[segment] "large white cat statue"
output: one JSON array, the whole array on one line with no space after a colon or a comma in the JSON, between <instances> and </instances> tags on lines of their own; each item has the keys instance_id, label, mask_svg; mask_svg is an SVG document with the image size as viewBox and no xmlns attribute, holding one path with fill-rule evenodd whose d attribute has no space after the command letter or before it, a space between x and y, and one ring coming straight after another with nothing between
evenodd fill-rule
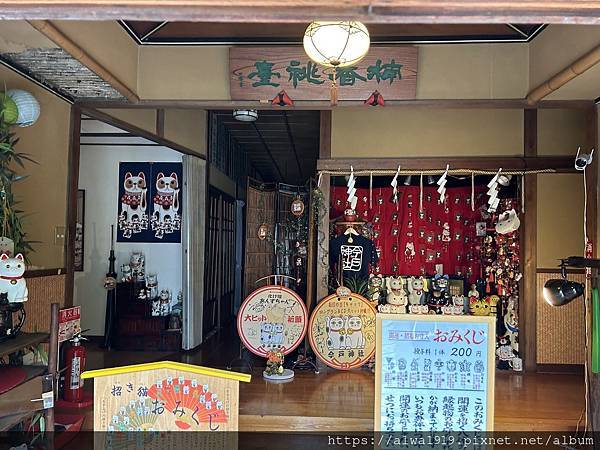
<instances>
[{"instance_id":1,"label":"large white cat statue","mask_svg":"<svg viewBox=\"0 0 600 450\"><path fill-rule=\"evenodd\" d=\"M14 257L12 258L5 254L0 255L0 294L7 294L8 303L21 303L28 300L28 291L25 278L23 277L26 267L23 255L19 253Z\"/></svg>"}]
</instances>

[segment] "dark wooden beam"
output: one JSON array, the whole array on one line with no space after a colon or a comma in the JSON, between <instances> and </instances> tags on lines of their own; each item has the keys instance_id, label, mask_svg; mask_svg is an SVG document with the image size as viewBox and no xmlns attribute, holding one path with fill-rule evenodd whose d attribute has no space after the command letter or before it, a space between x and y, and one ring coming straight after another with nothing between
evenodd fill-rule
<instances>
[{"instance_id":1,"label":"dark wooden beam","mask_svg":"<svg viewBox=\"0 0 600 450\"><path fill-rule=\"evenodd\" d=\"M137 136L142 137L158 144L168 147L181 153L198 157L202 159L206 159L206 156L184 146L164 138L151 133L143 129L91 107L83 107L76 105L80 108L83 115L88 116L114 126Z\"/></svg>"},{"instance_id":2,"label":"dark wooden beam","mask_svg":"<svg viewBox=\"0 0 600 450\"><path fill-rule=\"evenodd\" d=\"M521 269L523 276L520 284L521 296L519 304L520 331L519 342L520 357L524 359L524 366L526 371L535 371L537 367L537 244L537 175L529 174L523 177L524 201L524 207L525 213L522 217L522 223L520 231L522 253L521 262ZM536 110L524 110L524 152L525 158L537 159L538 127L538 115ZM572 164L572 156L562 164Z\"/></svg>"},{"instance_id":3,"label":"dark wooden beam","mask_svg":"<svg viewBox=\"0 0 600 450\"><path fill-rule=\"evenodd\" d=\"M185 109L200 109L225 110L247 108L262 110L314 110L329 111L338 108L355 107L372 108L361 101L339 101L337 106L333 107L329 101L295 101L293 106L283 107L258 101L220 100L144 100L134 103L130 103L122 101L98 100L84 100L75 102L82 107L89 107L99 109L133 108L148 109L164 108ZM525 99L417 99L413 100L386 100L386 108L427 108L450 109L589 109L594 107L594 100L543 100L534 105L528 105Z\"/></svg>"},{"instance_id":4,"label":"dark wooden beam","mask_svg":"<svg viewBox=\"0 0 600 450\"><path fill-rule=\"evenodd\" d=\"M317 18L321 20L360 20L366 23L517 23L600 24L600 7L597 2L588 0L573 1L555 0L538 1L534 0L473 0L467 1L445 0L368 0L322 1L317 4L310 0L298 0L294 2L261 0L231 0L226 2L215 0L171 0L123 1L116 3L111 0L81 0L71 1L49 0L5 0L0 2L0 19L55 19L88 20L91 16L96 20L116 20L120 19L154 21L243 22L278 23L307 23Z\"/></svg>"},{"instance_id":5,"label":"dark wooden beam","mask_svg":"<svg viewBox=\"0 0 600 450\"><path fill-rule=\"evenodd\" d=\"M77 197L79 180L80 150L81 112L79 107L72 105L70 112L70 127L68 156L67 193L66 227L67 229L65 247L65 261L66 269L65 292L65 307L69 307L73 305L74 284L74 266L76 225L77 217Z\"/></svg>"},{"instance_id":6,"label":"dark wooden beam","mask_svg":"<svg viewBox=\"0 0 600 450\"><path fill-rule=\"evenodd\" d=\"M166 137L165 136L165 109L160 108L156 110L156 135L162 138Z\"/></svg>"},{"instance_id":7,"label":"dark wooden beam","mask_svg":"<svg viewBox=\"0 0 600 450\"><path fill-rule=\"evenodd\" d=\"M110 108L142 108L151 109L158 108L227 110L234 109L249 108L261 110L332 110L336 108L354 107L372 108L361 101L339 101L338 105L334 107L327 101L295 101L293 106L282 107L268 103L257 101L223 100L144 100L134 103L130 103L122 101L93 100L77 101L81 107L91 107L99 109ZM521 99L445 99L439 100L431 99L419 99L417 100L386 100L385 108L408 107L461 109L483 108L488 109L523 109L528 107L534 109L539 105L527 105L525 100ZM566 101L560 101L567 105L576 102ZM594 104L590 100L589 105Z\"/></svg>"},{"instance_id":8,"label":"dark wooden beam","mask_svg":"<svg viewBox=\"0 0 600 450\"><path fill-rule=\"evenodd\" d=\"M350 165L354 166L354 170L396 170L399 164L405 170L444 170L448 163L451 169L496 170L501 167L505 170L534 170L553 169L559 172L575 172L572 156L539 156L537 157L451 157L447 158L433 157L389 158L366 158L344 159L318 159L317 164L317 170L332 170L349 171Z\"/></svg>"}]
</instances>

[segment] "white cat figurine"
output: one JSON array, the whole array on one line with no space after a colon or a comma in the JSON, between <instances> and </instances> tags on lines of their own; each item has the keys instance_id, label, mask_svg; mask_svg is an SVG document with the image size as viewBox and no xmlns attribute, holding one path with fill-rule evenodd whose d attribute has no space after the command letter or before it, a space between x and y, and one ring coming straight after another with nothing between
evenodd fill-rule
<instances>
[{"instance_id":1,"label":"white cat figurine","mask_svg":"<svg viewBox=\"0 0 600 450\"><path fill-rule=\"evenodd\" d=\"M21 303L28 300L28 290L26 285L26 281L23 277L26 267L23 255L19 253L13 259L6 254L2 254L0 257L0 294L6 293L9 303Z\"/></svg>"}]
</instances>

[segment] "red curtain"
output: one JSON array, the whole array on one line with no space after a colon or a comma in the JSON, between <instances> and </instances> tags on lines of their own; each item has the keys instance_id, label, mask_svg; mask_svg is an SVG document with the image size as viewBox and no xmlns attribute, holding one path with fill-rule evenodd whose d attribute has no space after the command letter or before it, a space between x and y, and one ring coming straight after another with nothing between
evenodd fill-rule
<instances>
[{"instance_id":1,"label":"red curtain","mask_svg":"<svg viewBox=\"0 0 600 450\"><path fill-rule=\"evenodd\" d=\"M476 223L482 221L480 207L486 203L485 187L476 187L474 211L471 204L471 187L448 188L446 192L446 203L440 204L436 186L423 188L423 208L421 213L419 201L420 188L416 186L400 186L398 190L398 203L392 202L393 191L391 187L369 189L361 188L357 190L358 203L356 208L360 220L370 222L373 226L373 240L380 256L379 265L372 271L388 275L433 275L436 264L443 264L443 270L445 274L466 276L471 283L480 276L481 266L479 251L482 239L476 235ZM334 220L343 215L347 199L346 187L332 187L330 218Z\"/></svg>"}]
</instances>

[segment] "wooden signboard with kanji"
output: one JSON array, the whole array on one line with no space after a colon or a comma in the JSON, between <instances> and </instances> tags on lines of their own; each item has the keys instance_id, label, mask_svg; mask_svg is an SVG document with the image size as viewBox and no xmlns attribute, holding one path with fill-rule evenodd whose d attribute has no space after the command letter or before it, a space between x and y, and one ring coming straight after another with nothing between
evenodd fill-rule
<instances>
[{"instance_id":1,"label":"wooden signboard with kanji","mask_svg":"<svg viewBox=\"0 0 600 450\"><path fill-rule=\"evenodd\" d=\"M229 52L230 94L232 100L272 100L281 90L285 90L292 100L329 100L333 75L331 69L326 69L311 61L304 51L302 47L291 46L287 47L231 47ZM416 98L418 48L411 46L399 47L372 47L364 58L354 66L337 69L338 96L340 100L366 100L375 90L379 91L385 100L404 100Z\"/></svg>"},{"instance_id":2,"label":"wooden signboard with kanji","mask_svg":"<svg viewBox=\"0 0 600 450\"><path fill-rule=\"evenodd\" d=\"M387 433L420 432L482 432L493 431L494 414L495 336L495 317L430 315L377 314L377 340L375 386L375 430ZM379 448L390 448L383 445Z\"/></svg>"},{"instance_id":3,"label":"wooden signboard with kanji","mask_svg":"<svg viewBox=\"0 0 600 450\"><path fill-rule=\"evenodd\" d=\"M113 448L134 448L142 440L143 448L155 448L163 450L171 448L205 448L224 449L235 448L233 438L237 433L159 433L166 431L198 431L209 432L238 431L239 381L250 382L250 375L173 362L165 361L84 372L82 378L94 378L94 431L103 431L96 436L101 440L97 445L107 445ZM152 433L129 433L127 432L147 431ZM133 442L126 441L133 436Z\"/></svg>"}]
</instances>

